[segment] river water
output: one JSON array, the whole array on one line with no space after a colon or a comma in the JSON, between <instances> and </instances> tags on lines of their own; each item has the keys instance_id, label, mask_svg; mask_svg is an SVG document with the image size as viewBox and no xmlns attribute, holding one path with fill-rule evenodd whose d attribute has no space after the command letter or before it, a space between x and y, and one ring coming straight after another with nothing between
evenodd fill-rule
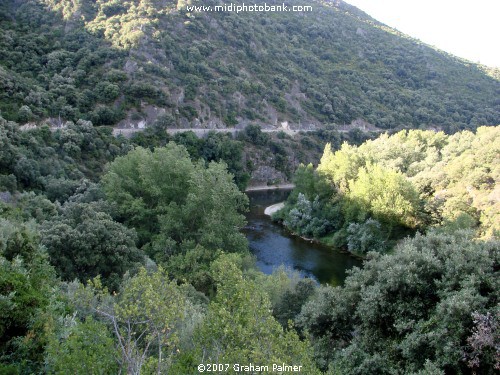
<instances>
[{"instance_id":1,"label":"river water","mask_svg":"<svg viewBox=\"0 0 500 375\"><path fill-rule=\"evenodd\" d=\"M269 275L273 270L281 265L299 272L305 277L311 277L323 284L342 285L346 276L346 271L355 266L361 267L361 261L341 251L304 240L290 234L281 226L273 222L268 216L264 215L264 209L268 206L286 200L290 190L266 190L266 191L247 192L250 200L250 210L247 216L248 223L244 231L248 239L251 252L256 256L259 269Z\"/></svg>"}]
</instances>

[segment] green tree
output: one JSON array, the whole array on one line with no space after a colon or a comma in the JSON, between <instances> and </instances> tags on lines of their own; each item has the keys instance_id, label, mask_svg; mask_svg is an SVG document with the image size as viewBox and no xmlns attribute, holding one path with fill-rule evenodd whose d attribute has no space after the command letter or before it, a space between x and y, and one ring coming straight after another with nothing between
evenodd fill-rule
<instances>
[{"instance_id":1,"label":"green tree","mask_svg":"<svg viewBox=\"0 0 500 375\"><path fill-rule=\"evenodd\" d=\"M18 121L22 123L24 123L28 122L32 120L34 116L29 106L25 105L24 105L19 109L18 116Z\"/></svg>"},{"instance_id":2,"label":"green tree","mask_svg":"<svg viewBox=\"0 0 500 375\"><path fill-rule=\"evenodd\" d=\"M118 288L121 278L125 272L135 267L143 261L143 255L135 246L136 236L134 231L113 220L107 212L106 204L102 202L84 203L68 202L61 208L61 214L43 223L41 228L42 242L46 247L51 258L51 262L64 280L70 281L76 278L85 281L100 275L107 286L114 290Z\"/></svg>"},{"instance_id":3,"label":"green tree","mask_svg":"<svg viewBox=\"0 0 500 375\"><path fill-rule=\"evenodd\" d=\"M247 140L251 143L255 145L266 145L269 141L270 138L268 134L262 132L261 127L258 125L249 125L245 127L244 131L244 135Z\"/></svg>"},{"instance_id":4,"label":"green tree","mask_svg":"<svg viewBox=\"0 0 500 375\"><path fill-rule=\"evenodd\" d=\"M284 221L284 224L291 229L295 231L300 235L308 236L321 237L330 231L333 226L324 213L328 213L328 210L320 204L318 195L311 203L302 193L299 193L295 206L288 213Z\"/></svg>"},{"instance_id":5,"label":"green tree","mask_svg":"<svg viewBox=\"0 0 500 375\"><path fill-rule=\"evenodd\" d=\"M72 321L72 325L67 327L61 338L53 337L49 342L46 349L47 372L51 374L97 374L116 374L119 370L116 345L106 325L89 317L83 323Z\"/></svg>"},{"instance_id":6,"label":"green tree","mask_svg":"<svg viewBox=\"0 0 500 375\"><path fill-rule=\"evenodd\" d=\"M416 216L419 203L418 194L412 184L400 173L385 169L377 165L368 164L365 168L360 168L357 178L350 185L345 204L346 216L347 221L363 219L371 213L374 218L390 226L401 225L414 228L417 224ZM350 212L353 206L362 211L357 213Z\"/></svg>"},{"instance_id":7,"label":"green tree","mask_svg":"<svg viewBox=\"0 0 500 375\"><path fill-rule=\"evenodd\" d=\"M184 242L191 241L213 250L220 249L232 252L246 250L246 241L243 235L236 231L245 224L244 217L239 213L245 210L248 203L246 196L238 190L226 168L226 164L212 162L207 166L202 162L193 163L184 147L169 143L166 147L149 150L138 148L123 157L118 158L110 165L108 173L103 177L103 185L108 198L117 203L120 214L125 223L138 229L141 245L151 242L148 247L158 259L163 259L180 250L176 247Z\"/></svg>"},{"instance_id":8,"label":"green tree","mask_svg":"<svg viewBox=\"0 0 500 375\"><path fill-rule=\"evenodd\" d=\"M0 255L11 261L18 257L22 259L26 262L30 262L37 253L39 244L39 235L34 224L35 223L25 223L7 220L0 218Z\"/></svg>"},{"instance_id":9,"label":"green tree","mask_svg":"<svg viewBox=\"0 0 500 375\"><path fill-rule=\"evenodd\" d=\"M339 151L333 153L329 142L325 147L323 155L317 169L318 173L333 183L336 187L342 191L348 191L349 182L357 177L358 169L364 165L364 161L357 151L355 147L344 143Z\"/></svg>"},{"instance_id":10,"label":"green tree","mask_svg":"<svg viewBox=\"0 0 500 375\"><path fill-rule=\"evenodd\" d=\"M347 247L350 252L355 253L365 254L370 251L383 252L386 248L385 239L388 235L383 232L380 222L370 218L361 224L355 223L350 223L348 227Z\"/></svg>"},{"instance_id":11,"label":"green tree","mask_svg":"<svg viewBox=\"0 0 500 375\"><path fill-rule=\"evenodd\" d=\"M294 322L301 311L303 306L314 294L316 290L316 285L314 280L305 278L299 281L294 285L294 287L284 292L279 301L273 309L273 314L278 322L285 328L287 328L290 321Z\"/></svg>"},{"instance_id":12,"label":"green tree","mask_svg":"<svg viewBox=\"0 0 500 375\"><path fill-rule=\"evenodd\" d=\"M497 241L482 242L473 240L471 232L460 231L453 234L431 233L403 241L391 254L383 255L373 254L371 259L365 263L363 269L355 269L346 280L344 288L323 287L304 307L298 322L311 334L319 364L325 369L330 365L344 373L414 373L424 368L427 361L431 362L436 368L447 373L469 373L467 363L464 359L463 349L472 333L473 325L472 313L477 312L483 314L496 312L499 286L496 270L500 255ZM478 371L485 374L493 374L491 352L485 351L488 357Z\"/></svg>"},{"instance_id":13,"label":"green tree","mask_svg":"<svg viewBox=\"0 0 500 375\"><path fill-rule=\"evenodd\" d=\"M312 362L308 342L301 342L293 329L284 330L271 314L269 297L255 282L246 278L238 267L238 255L223 255L212 264L213 277L217 280L217 295L210 305L205 319L199 329L195 334L195 347L193 364L200 363L251 363L262 365L276 363L299 364L303 366L302 371L311 374L319 373ZM233 369L229 368L229 373L234 373Z\"/></svg>"},{"instance_id":14,"label":"green tree","mask_svg":"<svg viewBox=\"0 0 500 375\"><path fill-rule=\"evenodd\" d=\"M195 170L195 166L191 161L187 152L184 147L169 143L165 148L157 148L153 151L139 147L124 156L116 158L110 165L107 173L102 177L103 188L109 200L117 203L121 219L129 226L136 228L139 236L139 244L143 245L151 240L152 236L159 233L159 217L168 213L174 215L179 211L185 200L189 189L189 180Z\"/></svg>"},{"instance_id":15,"label":"green tree","mask_svg":"<svg viewBox=\"0 0 500 375\"><path fill-rule=\"evenodd\" d=\"M182 323L193 311L193 307L182 290L161 268L150 274L142 267L137 275L127 280L123 283L121 291L110 296L102 286L99 279L94 280L88 287L81 286L74 296L74 301L79 309L89 309L109 323L115 339L118 343L118 360L122 370L130 374L139 374L143 372L167 373L170 361L176 352L179 341L179 327Z\"/></svg>"},{"instance_id":16,"label":"green tree","mask_svg":"<svg viewBox=\"0 0 500 375\"><path fill-rule=\"evenodd\" d=\"M208 162L213 161L217 162L222 161L227 164L227 168L229 173L233 174L235 182L242 191L245 188L249 178L249 175L244 170L242 161L243 153L243 143L233 140L231 134L223 134L214 132L210 132L207 136L201 143L200 155Z\"/></svg>"},{"instance_id":17,"label":"green tree","mask_svg":"<svg viewBox=\"0 0 500 375\"><path fill-rule=\"evenodd\" d=\"M0 372L15 373L33 373L39 370L43 365L43 351L46 343L45 328L39 321L40 314L49 303L51 295L57 284L54 269L49 265L47 253L38 245L38 236L32 233L33 228L28 228L17 223L16 227L12 227L8 222L1 220L0 225L0 243L3 251L13 258L9 260L5 258L4 254L0 254L0 363Z\"/></svg>"}]
</instances>

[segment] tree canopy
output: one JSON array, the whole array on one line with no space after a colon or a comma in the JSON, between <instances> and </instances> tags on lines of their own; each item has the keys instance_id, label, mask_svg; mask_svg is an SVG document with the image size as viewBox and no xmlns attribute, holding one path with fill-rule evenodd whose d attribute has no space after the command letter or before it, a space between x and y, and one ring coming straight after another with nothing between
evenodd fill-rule
<instances>
[{"instance_id":1,"label":"tree canopy","mask_svg":"<svg viewBox=\"0 0 500 375\"><path fill-rule=\"evenodd\" d=\"M170 241L179 244L190 241L215 249L219 248L228 251L238 251L246 244L242 234L235 233L234 229L241 228L245 222L240 212L244 211L248 202L246 196L238 190L223 163L210 162L207 167L203 161L192 162L185 148L170 142L163 148L157 148L152 151L139 147L125 156L117 158L109 167L108 171L103 177L103 187L108 198L117 204L120 216L125 223L138 229L140 238L140 244L144 245L155 238L166 243Z\"/></svg>"},{"instance_id":2,"label":"tree canopy","mask_svg":"<svg viewBox=\"0 0 500 375\"><path fill-rule=\"evenodd\" d=\"M497 240L486 242L474 240L471 232L458 231L453 234L433 232L426 236L418 235L401 243L391 255L377 255L373 253L362 269L355 269L347 279L343 288L323 287L316 296L305 305L299 318L300 323L309 334L316 347L315 352L324 369L329 367L343 374L366 373L416 373L425 368L433 368L449 373L470 373L469 365L467 360L475 349L478 360L471 368L478 373L493 374L495 364L499 365L493 344L472 348L470 339L476 313L498 318L498 283L499 245Z\"/></svg>"},{"instance_id":3,"label":"tree canopy","mask_svg":"<svg viewBox=\"0 0 500 375\"><path fill-rule=\"evenodd\" d=\"M170 142L164 147L151 150L139 147L122 157L115 159L102 179L103 187L109 200L117 204L119 219L127 225L136 228L139 235L139 245L154 260L163 264L175 276L182 279L188 278L190 282L206 291L212 283L206 273L206 265L216 257L217 251L236 252L247 252L246 238L237 230L244 226L245 220L242 214L247 208L248 199L236 186L224 163L211 162L207 164L201 160L193 162L185 148ZM200 266L203 271L194 266L203 259Z\"/></svg>"},{"instance_id":4,"label":"tree canopy","mask_svg":"<svg viewBox=\"0 0 500 375\"><path fill-rule=\"evenodd\" d=\"M337 127L362 119L383 129L393 129L400 126L424 128L438 126L450 131L500 123L496 98L498 86L494 71L435 49L383 25L345 2L311 1L312 12L261 12L253 14L230 12L188 12L179 1L54 0L4 1L0 7L1 34L7 36L0 41L0 110L5 118L23 123L51 119L56 122L90 120L96 125L113 125L122 120L136 124L144 120L150 125L155 121L154 108L162 108L172 123L185 127L215 124L228 127L253 121L259 124L278 124L285 121L294 125L335 123ZM206 0L192 5L214 6L221 5L217 0ZM292 0L293 4L303 6L298 0Z\"/></svg>"},{"instance_id":5,"label":"tree canopy","mask_svg":"<svg viewBox=\"0 0 500 375\"><path fill-rule=\"evenodd\" d=\"M40 231L42 238L42 244L46 246L52 264L64 280L71 281L75 279L86 281L100 275L106 285L116 291L124 274L144 262L144 256L136 247L136 232L113 220L111 216L106 212L105 203L101 202L87 203L69 202L62 206L60 215L51 218L43 223Z\"/></svg>"},{"instance_id":6,"label":"tree canopy","mask_svg":"<svg viewBox=\"0 0 500 375\"><path fill-rule=\"evenodd\" d=\"M340 149L334 152L330 144L326 145L323 155L315 172L311 166L303 166L298 169L295 176L296 187L290 196L284 210L276 215L291 230L302 235L313 236L333 245L346 247L353 253L363 254L372 249L387 250L399 239L418 230L425 231L432 227L445 226L452 228L474 229L480 237L488 238L498 234L499 213L495 190L499 179L498 152L499 127L480 127L475 134L467 131L448 136L441 132L415 130L399 132L390 136L385 134L356 146L344 143Z\"/></svg>"}]
</instances>

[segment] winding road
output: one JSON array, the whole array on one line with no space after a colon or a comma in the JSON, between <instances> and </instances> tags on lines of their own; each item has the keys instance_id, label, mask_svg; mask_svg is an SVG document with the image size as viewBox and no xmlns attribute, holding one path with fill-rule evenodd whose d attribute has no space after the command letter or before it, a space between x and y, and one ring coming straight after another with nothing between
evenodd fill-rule
<instances>
[{"instance_id":1,"label":"winding road","mask_svg":"<svg viewBox=\"0 0 500 375\"><path fill-rule=\"evenodd\" d=\"M192 131L197 137L201 138L207 136L209 132L226 133L230 133L234 136L235 134L244 130L244 129L227 128L223 129L211 129L189 128L170 128L165 130L167 133L172 135L185 132ZM129 137L138 132L144 131L144 128L113 128L113 135L117 136L122 135L126 137ZM289 129L278 129L262 129L262 132L267 133L272 133L283 132L291 136L293 136L301 132L308 132L316 130L316 129L293 130ZM343 130L339 130L340 132L344 132ZM347 132L348 130L344 131Z\"/></svg>"}]
</instances>

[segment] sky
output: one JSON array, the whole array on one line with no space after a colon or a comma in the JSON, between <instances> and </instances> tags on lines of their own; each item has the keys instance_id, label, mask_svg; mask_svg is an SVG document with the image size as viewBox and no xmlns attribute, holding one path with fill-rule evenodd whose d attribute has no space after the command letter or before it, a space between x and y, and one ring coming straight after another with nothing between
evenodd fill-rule
<instances>
[{"instance_id":1,"label":"sky","mask_svg":"<svg viewBox=\"0 0 500 375\"><path fill-rule=\"evenodd\" d=\"M357 0L345 0L350 4L357 7L379 21L404 33L452 54L471 61L494 67L500 67L500 0Z\"/></svg>"}]
</instances>

